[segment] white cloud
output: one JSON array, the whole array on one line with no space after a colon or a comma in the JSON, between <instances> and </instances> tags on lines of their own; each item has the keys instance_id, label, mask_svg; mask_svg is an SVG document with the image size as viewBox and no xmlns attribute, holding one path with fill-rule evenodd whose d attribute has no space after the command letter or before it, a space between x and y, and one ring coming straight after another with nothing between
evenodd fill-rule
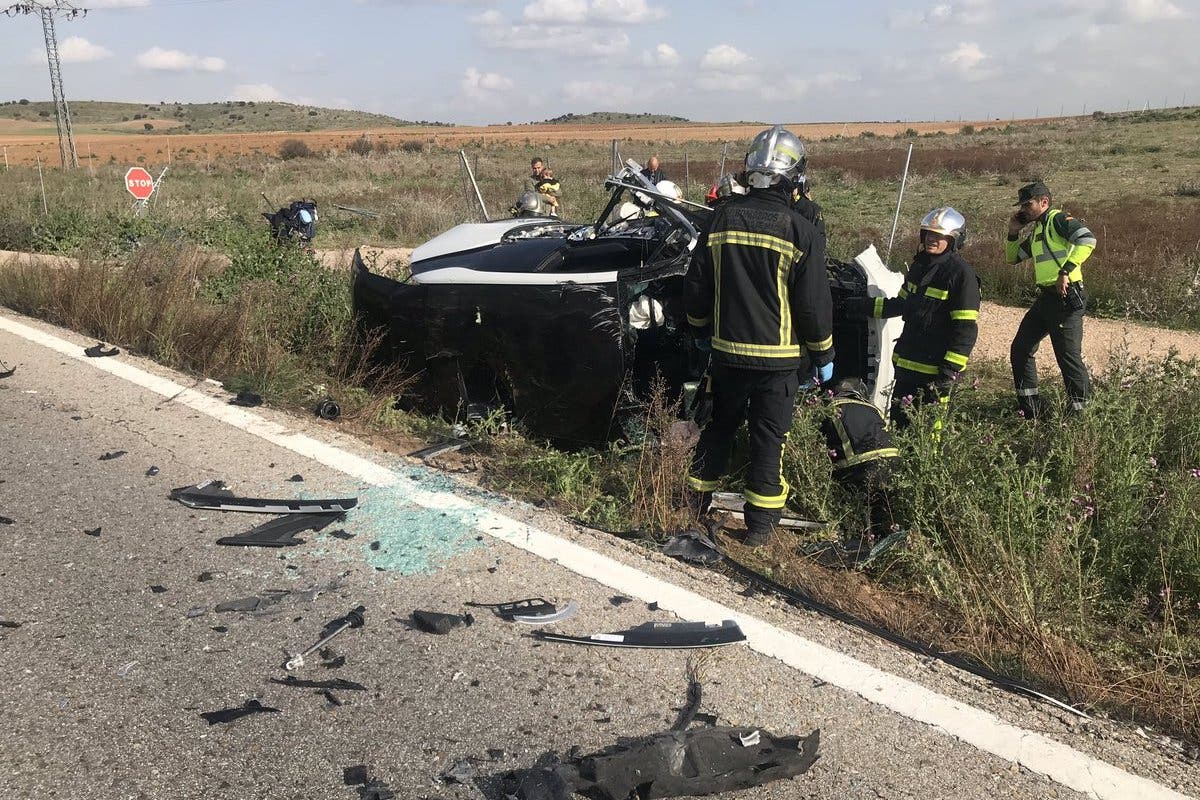
<instances>
[{"instance_id":1,"label":"white cloud","mask_svg":"<svg viewBox=\"0 0 1200 800\"><path fill-rule=\"evenodd\" d=\"M629 50L630 38L624 31L580 26L544 26L539 24L503 25L483 25L480 30L481 37L486 45L498 49L524 51L545 51L552 46L555 59L559 61L572 58L604 58L624 55Z\"/></svg>"},{"instance_id":2,"label":"white cloud","mask_svg":"<svg viewBox=\"0 0 1200 800\"><path fill-rule=\"evenodd\" d=\"M105 59L114 55L107 48L93 43L83 37L71 36L59 43L59 53L62 63L87 63ZM46 55L44 48L39 47L32 50L28 57L29 63L35 64L45 63Z\"/></svg>"},{"instance_id":3,"label":"white cloud","mask_svg":"<svg viewBox=\"0 0 1200 800\"><path fill-rule=\"evenodd\" d=\"M1121 4L1121 10L1127 19L1134 22L1148 22L1184 18L1184 11L1177 5L1167 0L1124 0Z\"/></svg>"},{"instance_id":4,"label":"white cloud","mask_svg":"<svg viewBox=\"0 0 1200 800\"><path fill-rule=\"evenodd\" d=\"M150 0L88 0L85 7L89 10L123 8L137 8L150 6Z\"/></svg>"},{"instance_id":5,"label":"white cloud","mask_svg":"<svg viewBox=\"0 0 1200 800\"><path fill-rule=\"evenodd\" d=\"M468 21L474 24L482 26L495 26L503 24L503 18L499 11L494 9L490 9L475 15L468 17Z\"/></svg>"},{"instance_id":6,"label":"white cloud","mask_svg":"<svg viewBox=\"0 0 1200 800\"><path fill-rule=\"evenodd\" d=\"M156 46L136 56L135 62L138 67L146 70L180 72L188 71L221 72L227 67L224 59L212 56L203 57L176 50L169 50Z\"/></svg>"},{"instance_id":7,"label":"white cloud","mask_svg":"<svg viewBox=\"0 0 1200 800\"><path fill-rule=\"evenodd\" d=\"M610 81L580 81L568 81L563 88L564 97L569 101L580 101L588 104L588 111L597 110L621 110L638 98L634 86Z\"/></svg>"},{"instance_id":8,"label":"white cloud","mask_svg":"<svg viewBox=\"0 0 1200 800\"><path fill-rule=\"evenodd\" d=\"M465 96L474 100L485 100L493 98L512 89L514 85L511 79L494 72L482 72L474 67L468 67L461 82L461 87Z\"/></svg>"},{"instance_id":9,"label":"white cloud","mask_svg":"<svg viewBox=\"0 0 1200 800\"><path fill-rule=\"evenodd\" d=\"M524 8L522 16L527 22L542 24L582 23L587 19L588 7L586 0L536 0Z\"/></svg>"},{"instance_id":10,"label":"white cloud","mask_svg":"<svg viewBox=\"0 0 1200 800\"><path fill-rule=\"evenodd\" d=\"M707 50L700 62L700 68L705 70L720 71L727 70L744 71L752 66L752 58L747 54L728 44L719 44Z\"/></svg>"},{"instance_id":11,"label":"white cloud","mask_svg":"<svg viewBox=\"0 0 1200 800\"><path fill-rule=\"evenodd\" d=\"M604 21L621 24L641 24L646 22L660 20L666 16L665 9L648 5L645 0L592 0L589 18L595 21Z\"/></svg>"},{"instance_id":12,"label":"white cloud","mask_svg":"<svg viewBox=\"0 0 1200 800\"><path fill-rule=\"evenodd\" d=\"M785 89L793 98L798 97L814 92L827 92L848 83L853 83L861 81L861 75L853 73L832 71L825 71L809 77L792 78L785 82ZM761 94L764 99L770 100L778 96L775 87L764 87Z\"/></svg>"},{"instance_id":13,"label":"white cloud","mask_svg":"<svg viewBox=\"0 0 1200 800\"><path fill-rule=\"evenodd\" d=\"M678 66L681 62L681 58L677 50L669 44L663 43L659 43L652 53L645 53L643 56L643 63L648 66L671 67Z\"/></svg>"},{"instance_id":14,"label":"white cloud","mask_svg":"<svg viewBox=\"0 0 1200 800\"><path fill-rule=\"evenodd\" d=\"M924 16L923 21L928 24L963 25L976 25L986 22L991 19L993 15L992 0L959 0L952 2L939 4L928 10Z\"/></svg>"},{"instance_id":15,"label":"white cloud","mask_svg":"<svg viewBox=\"0 0 1200 800\"><path fill-rule=\"evenodd\" d=\"M234 86L228 99L236 101L271 102L277 102L286 101L285 96L277 89L266 83L258 83L256 84L241 84Z\"/></svg>"},{"instance_id":16,"label":"white cloud","mask_svg":"<svg viewBox=\"0 0 1200 800\"><path fill-rule=\"evenodd\" d=\"M955 68L964 74L971 73L987 56L976 42L964 42L959 44L957 48L944 54L941 58L942 63Z\"/></svg>"}]
</instances>

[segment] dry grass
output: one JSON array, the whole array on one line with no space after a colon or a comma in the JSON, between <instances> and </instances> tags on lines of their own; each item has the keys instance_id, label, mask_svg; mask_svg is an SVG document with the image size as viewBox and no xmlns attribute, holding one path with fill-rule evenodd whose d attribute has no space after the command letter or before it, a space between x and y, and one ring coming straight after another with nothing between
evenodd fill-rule
<instances>
[{"instance_id":1,"label":"dry grass","mask_svg":"<svg viewBox=\"0 0 1200 800\"><path fill-rule=\"evenodd\" d=\"M932 147L921 146L914 149L909 169L911 175L929 175L943 173L963 176L1002 175L1028 176L1035 173L1038 160L1032 151L1023 148L974 145L959 147ZM817 179L839 178L843 180L847 177L869 181L898 181L903 171L908 146L897 143L891 148L824 152L819 146L814 148L813 167Z\"/></svg>"}]
</instances>

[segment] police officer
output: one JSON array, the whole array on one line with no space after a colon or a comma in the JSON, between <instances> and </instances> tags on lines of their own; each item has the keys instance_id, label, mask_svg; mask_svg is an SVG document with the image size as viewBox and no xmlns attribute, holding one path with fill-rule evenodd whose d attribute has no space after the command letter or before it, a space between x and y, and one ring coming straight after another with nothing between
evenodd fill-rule
<instances>
[{"instance_id":1,"label":"police officer","mask_svg":"<svg viewBox=\"0 0 1200 800\"><path fill-rule=\"evenodd\" d=\"M824 241L813 225L792 208L793 192L806 164L803 145L795 135L778 125L757 135L745 160L749 194L732 197L715 209L708 229L702 234L687 276L685 293L688 320L701 347L711 347L712 418L701 434L688 481L693 509L703 513L726 468L735 435L743 420L749 423L750 459L745 492L746 545L765 545L782 514L789 490L782 474L782 448L791 425L800 378L798 371L806 350L817 379L828 382L833 375L832 302L826 271Z\"/></svg>"},{"instance_id":2,"label":"police officer","mask_svg":"<svg viewBox=\"0 0 1200 800\"><path fill-rule=\"evenodd\" d=\"M1030 259L1034 262L1034 276L1039 290L1037 298L1021 322L1010 349L1010 356L1019 410L1029 419L1044 414L1045 406L1039 395L1035 355L1041 341L1049 335L1073 411L1081 411L1090 395L1090 378L1081 353L1086 295L1083 287L1081 266L1097 246L1097 239L1081 221L1052 206L1051 192L1044 183L1038 181L1019 188L1018 210L1010 220L1005 250L1006 262L1013 265ZM1029 236L1021 242L1019 233L1031 222L1034 226Z\"/></svg>"},{"instance_id":3,"label":"police officer","mask_svg":"<svg viewBox=\"0 0 1200 800\"><path fill-rule=\"evenodd\" d=\"M847 304L848 312L879 318L903 316L904 328L893 350L896 378L893 390L892 421L898 427L907 426L909 419L908 406L934 401L944 403L948 400L950 386L967 364L976 339L980 304L980 283L975 271L959 254L966 238L966 219L952 207L941 207L930 212L922 219L920 247L906 275L904 284L896 298L854 298Z\"/></svg>"}]
</instances>

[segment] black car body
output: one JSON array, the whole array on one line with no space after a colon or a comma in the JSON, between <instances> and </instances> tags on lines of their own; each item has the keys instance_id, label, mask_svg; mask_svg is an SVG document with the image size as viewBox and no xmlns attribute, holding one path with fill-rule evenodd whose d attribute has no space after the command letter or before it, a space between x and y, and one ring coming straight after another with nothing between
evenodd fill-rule
<instances>
[{"instance_id":1,"label":"black car body","mask_svg":"<svg viewBox=\"0 0 1200 800\"><path fill-rule=\"evenodd\" d=\"M361 328L385 331L377 357L402 363L416 378L410 399L415 407L457 418L501 405L531 433L569 447L612 439L628 412L635 412L647 398L658 374L669 397L681 397L702 375L708 359L692 342L683 305L683 282L697 239L711 212L658 197L633 161L609 182L611 198L596 224L573 224L550 218L524 218L459 225L413 251L410 277L403 282L370 272L357 252L354 261L354 306ZM880 348L872 345L868 322L838 325L834 343L850 357L839 363L839 374L855 374L875 382ZM854 264L831 266L835 296L868 291L867 271ZM620 219L615 212L634 196L644 212L635 219Z\"/></svg>"}]
</instances>

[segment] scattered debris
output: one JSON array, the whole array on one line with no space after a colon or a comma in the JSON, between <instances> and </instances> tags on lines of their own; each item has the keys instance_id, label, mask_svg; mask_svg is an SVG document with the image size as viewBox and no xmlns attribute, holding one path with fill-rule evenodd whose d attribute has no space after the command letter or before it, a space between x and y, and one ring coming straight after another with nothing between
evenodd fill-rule
<instances>
[{"instance_id":1,"label":"scattered debris","mask_svg":"<svg viewBox=\"0 0 1200 800\"><path fill-rule=\"evenodd\" d=\"M362 628L365 624L365 606L359 605L343 616L327 624L321 639L309 648L302 652L294 655L285 663L285 670L292 671L305 666L305 658L323 647L330 641L345 630L351 628Z\"/></svg>"},{"instance_id":2,"label":"scattered debris","mask_svg":"<svg viewBox=\"0 0 1200 800\"><path fill-rule=\"evenodd\" d=\"M356 536L343 529L338 529L330 532L328 535L338 539L347 540L352 539Z\"/></svg>"},{"instance_id":3,"label":"scattered debris","mask_svg":"<svg viewBox=\"0 0 1200 800\"><path fill-rule=\"evenodd\" d=\"M561 621L574 616L579 611L579 604L573 600L569 600L560 608L550 601L539 597L501 603L489 604L470 602L468 606L489 609L502 620L531 625L541 625Z\"/></svg>"},{"instance_id":4,"label":"scattered debris","mask_svg":"<svg viewBox=\"0 0 1200 800\"><path fill-rule=\"evenodd\" d=\"M242 534L218 538L216 544L225 546L284 547L304 544L305 540L296 538L295 534L309 530L318 531L332 523L344 519L343 513L312 514L296 514L284 515L259 525Z\"/></svg>"},{"instance_id":5,"label":"scattered debris","mask_svg":"<svg viewBox=\"0 0 1200 800\"><path fill-rule=\"evenodd\" d=\"M336 588L338 584L334 582L326 585L316 585L304 590L296 590L276 589L266 590L261 596L253 596L222 602L213 609L218 613L231 612L248 612L259 613L270 607L280 603L285 599L290 597L303 602L311 602L324 593Z\"/></svg>"},{"instance_id":6,"label":"scattered debris","mask_svg":"<svg viewBox=\"0 0 1200 800\"><path fill-rule=\"evenodd\" d=\"M708 566L719 562L724 556L720 549L712 539L704 532L696 528L692 528L675 534L662 548L662 552L666 555L688 562Z\"/></svg>"},{"instance_id":7,"label":"scattered debris","mask_svg":"<svg viewBox=\"0 0 1200 800\"><path fill-rule=\"evenodd\" d=\"M21 627L23 623L16 621L12 621L0 620L0 627L10 629L15 629Z\"/></svg>"},{"instance_id":8,"label":"scattered debris","mask_svg":"<svg viewBox=\"0 0 1200 800\"><path fill-rule=\"evenodd\" d=\"M170 492L169 497L190 508L209 510L238 511L256 513L299 514L314 514L344 512L357 506L357 498L333 499L274 499L235 497L222 480L210 480L195 485L176 488Z\"/></svg>"},{"instance_id":9,"label":"scattered debris","mask_svg":"<svg viewBox=\"0 0 1200 800\"><path fill-rule=\"evenodd\" d=\"M462 616L452 614L421 610L414 610L411 615L412 622L419 630L436 635L446 635L455 627L468 627L474 623L474 618L470 613Z\"/></svg>"},{"instance_id":10,"label":"scattered debris","mask_svg":"<svg viewBox=\"0 0 1200 800\"><path fill-rule=\"evenodd\" d=\"M322 662L321 666L327 669L335 669L340 668L345 665L347 660L343 654Z\"/></svg>"},{"instance_id":11,"label":"scattered debris","mask_svg":"<svg viewBox=\"0 0 1200 800\"><path fill-rule=\"evenodd\" d=\"M200 714L201 717L207 721L209 725L222 724L228 723L249 715L261 713L281 713L280 709L262 705L257 699L248 699L243 706L217 710Z\"/></svg>"},{"instance_id":12,"label":"scattered debris","mask_svg":"<svg viewBox=\"0 0 1200 800\"><path fill-rule=\"evenodd\" d=\"M100 456L98 460L103 461L115 460L127 454L127 451L123 450L118 450L114 451L108 452Z\"/></svg>"},{"instance_id":13,"label":"scattered debris","mask_svg":"<svg viewBox=\"0 0 1200 800\"><path fill-rule=\"evenodd\" d=\"M457 762L450 768L442 773L441 777L446 783L455 784L468 784L476 775L476 770L469 760L464 759Z\"/></svg>"},{"instance_id":14,"label":"scattered debris","mask_svg":"<svg viewBox=\"0 0 1200 800\"><path fill-rule=\"evenodd\" d=\"M472 440L464 438L455 438L428 446L409 453L409 457L421 459L423 462L428 463L433 459L440 455L456 452L472 444Z\"/></svg>"},{"instance_id":15,"label":"scattered debris","mask_svg":"<svg viewBox=\"0 0 1200 800\"><path fill-rule=\"evenodd\" d=\"M690 656L687 666L687 703L681 710L677 719L671 730L676 731L683 731L688 729L696 718L703 699L703 690L700 678L700 664L696 658Z\"/></svg>"},{"instance_id":16,"label":"scattered debris","mask_svg":"<svg viewBox=\"0 0 1200 800\"><path fill-rule=\"evenodd\" d=\"M164 593L168 591L166 587L161 585L152 585L149 587L152 593L159 594Z\"/></svg>"},{"instance_id":17,"label":"scattered debris","mask_svg":"<svg viewBox=\"0 0 1200 800\"><path fill-rule=\"evenodd\" d=\"M744 747L751 747L758 746L761 741L761 733L758 729L738 736L739 743Z\"/></svg>"},{"instance_id":18,"label":"scattered debris","mask_svg":"<svg viewBox=\"0 0 1200 800\"><path fill-rule=\"evenodd\" d=\"M286 480L289 482L304 482L304 477L299 473L293 475Z\"/></svg>"},{"instance_id":19,"label":"scattered debris","mask_svg":"<svg viewBox=\"0 0 1200 800\"><path fill-rule=\"evenodd\" d=\"M224 573L222 572L203 571L197 578L197 582L207 582L215 578L224 577Z\"/></svg>"},{"instance_id":20,"label":"scattered debris","mask_svg":"<svg viewBox=\"0 0 1200 800\"><path fill-rule=\"evenodd\" d=\"M145 476L149 477L153 477L159 475L160 471L159 467L152 465L145 471Z\"/></svg>"},{"instance_id":21,"label":"scattered debris","mask_svg":"<svg viewBox=\"0 0 1200 800\"><path fill-rule=\"evenodd\" d=\"M371 777L369 769L364 765L343 768L343 781L346 786L357 786L360 800L392 800L396 795L386 785L383 781Z\"/></svg>"},{"instance_id":22,"label":"scattered debris","mask_svg":"<svg viewBox=\"0 0 1200 800\"><path fill-rule=\"evenodd\" d=\"M248 391L239 391L234 398L229 400L229 404L232 405L249 408L261 406L263 402L262 396L256 393Z\"/></svg>"},{"instance_id":23,"label":"scattered debris","mask_svg":"<svg viewBox=\"0 0 1200 800\"><path fill-rule=\"evenodd\" d=\"M599 633L588 636L572 636L539 630L534 632L535 637L548 641L598 646L661 649L686 649L724 646L746 641L745 636L735 621L726 620L718 624L699 622L649 622L627 630L610 633Z\"/></svg>"},{"instance_id":24,"label":"scattered debris","mask_svg":"<svg viewBox=\"0 0 1200 800\"><path fill-rule=\"evenodd\" d=\"M823 540L802 547L801 552L823 566L832 569L843 569L864 570L885 554L902 546L907 540L907 530L898 530L874 542L867 540Z\"/></svg>"},{"instance_id":25,"label":"scattered debris","mask_svg":"<svg viewBox=\"0 0 1200 800\"><path fill-rule=\"evenodd\" d=\"M91 347L85 348L84 352L86 356L94 358L101 357L109 357L118 355L121 351L115 347L106 350L103 342L99 342Z\"/></svg>"},{"instance_id":26,"label":"scattered debris","mask_svg":"<svg viewBox=\"0 0 1200 800\"><path fill-rule=\"evenodd\" d=\"M16 371L16 366L0 372L0 379L8 378L14 375ZM0 361L0 368L6 366L3 361Z\"/></svg>"},{"instance_id":27,"label":"scattered debris","mask_svg":"<svg viewBox=\"0 0 1200 800\"><path fill-rule=\"evenodd\" d=\"M729 513L733 518L744 519L743 509L745 504L744 496L737 493L717 492L713 494L711 506L713 510L720 510ZM811 530L824 530L829 527L829 523L788 517L784 517L777 523L778 527Z\"/></svg>"},{"instance_id":28,"label":"scattered debris","mask_svg":"<svg viewBox=\"0 0 1200 800\"><path fill-rule=\"evenodd\" d=\"M622 595L615 595L609 598L610 604L615 607L619 607L625 604L634 602L633 598Z\"/></svg>"},{"instance_id":29,"label":"scattered debris","mask_svg":"<svg viewBox=\"0 0 1200 800\"><path fill-rule=\"evenodd\" d=\"M120 677L127 677L138 663L137 661L132 661L120 666L116 671L116 675Z\"/></svg>"},{"instance_id":30,"label":"scattered debris","mask_svg":"<svg viewBox=\"0 0 1200 800\"><path fill-rule=\"evenodd\" d=\"M202 616L207 613L208 609L201 606L196 606L191 608L185 613L185 618L192 619Z\"/></svg>"},{"instance_id":31,"label":"scattered debris","mask_svg":"<svg viewBox=\"0 0 1200 800\"><path fill-rule=\"evenodd\" d=\"M322 694L332 706L339 707L343 705L343 702L339 699L329 690L323 690Z\"/></svg>"},{"instance_id":32,"label":"scattered debris","mask_svg":"<svg viewBox=\"0 0 1200 800\"><path fill-rule=\"evenodd\" d=\"M289 675L282 679L271 678L270 683L296 688L305 688L329 690L358 691L367 691L367 687L357 682L343 679L317 680L304 680Z\"/></svg>"},{"instance_id":33,"label":"scattered debris","mask_svg":"<svg viewBox=\"0 0 1200 800\"><path fill-rule=\"evenodd\" d=\"M331 398L327 397L316 404L314 408L314 413L323 420L332 421L336 420L340 417L341 411L339 404Z\"/></svg>"},{"instance_id":34,"label":"scattered debris","mask_svg":"<svg viewBox=\"0 0 1200 800\"><path fill-rule=\"evenodd\" d=\"M0 515L0 525L11 525L15 524L15 520L11 518L4 516Z\"/></svg>"},{"instance_id":35,"label":"scattered debris","mask_svg":"<svg viewBox=\"0 0 1200 800\"><path fill-rule=\"evenodd\" d=\"M83 534L93 537L100 537L102 530L102 526L99 526L93 529L85 529Z\"/></svg>"}]
</instances>

